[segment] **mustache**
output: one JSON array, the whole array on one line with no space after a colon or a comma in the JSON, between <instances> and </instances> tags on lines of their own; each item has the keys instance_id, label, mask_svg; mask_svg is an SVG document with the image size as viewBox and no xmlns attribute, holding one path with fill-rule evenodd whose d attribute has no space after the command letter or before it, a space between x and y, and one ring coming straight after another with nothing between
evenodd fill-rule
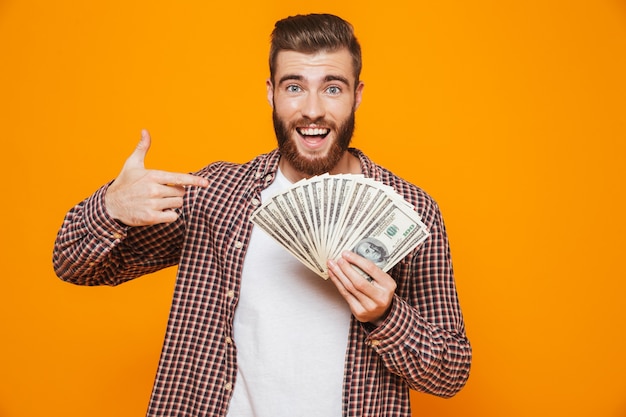
<instances>
[{"instance_id":1,"label":"mustache","mask_svg":"<svg viewBox=\"0 0 626 417\"><path fill-rule=\"evenodd\" d=\"M298 127L314 125L315 127L322 128L327 128L335 130L337 129L336 123L327 120L323 117L314 120L307 117L304 117L289 123L288 127L294 129Z\"/></svg>"}]
</instances>

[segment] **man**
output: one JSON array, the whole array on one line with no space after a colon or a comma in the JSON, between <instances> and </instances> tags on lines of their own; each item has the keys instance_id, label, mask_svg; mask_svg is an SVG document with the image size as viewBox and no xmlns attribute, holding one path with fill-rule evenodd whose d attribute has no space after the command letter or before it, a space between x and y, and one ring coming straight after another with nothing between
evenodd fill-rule
<instances>
[{"instance_id":1,"label":"man","mask_svg":"<svg viewBox=\"0 0 626 417\"><path fill-rule=\"evenodd\" d=\"M469 375L471 354L457 297L444 225L437 204L423 191L377 165L356 149L348 148L354 128L354 114L361 101L364 84L360 81L361 51L350 24L335 16L317 14L291 17L277 22L272 36L267 97L271 107L279 148L245 164L213 163L193 175L146 170L142 164L151 140L146 132L116 179L73 208L67 215L55 243L54 266L60 278L80 285L115 285L178 263L178 274L168 327L149 408L148 416L410 416L409 388L449 398L463 387ZM323 281L250 222L250 215L263 201L298 180L327 172L363 174L393 187L414 206L431 233L429 239L387 273L368 260L350 251L328 262L330 281ZM365 279L356 269L364 271L372 280Z\"/></svg>"}]
</instances>

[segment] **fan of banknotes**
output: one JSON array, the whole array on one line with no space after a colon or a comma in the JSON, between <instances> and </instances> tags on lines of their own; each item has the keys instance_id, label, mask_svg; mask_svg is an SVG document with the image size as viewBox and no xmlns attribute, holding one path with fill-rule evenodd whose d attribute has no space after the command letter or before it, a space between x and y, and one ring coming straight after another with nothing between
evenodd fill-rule
<instances>
[{"instance_id":1,"label":"fan of banknotes","mask_svg":"<svg viewBox=\"0 0 626 417\"><path fill-rule=\"evenodd\" d=\"M299 181L265 202L251 215L251 221L261 228L305 265L324 279L328 279L327 259L337 259L343 250L350 250L373 261L385 272L390 269L428 237L428 230L413 207L390 187L361 175L347 174L330 175L326 174ZM367 278L366 274L355 268Z\"/></svg>"}]
</instances>

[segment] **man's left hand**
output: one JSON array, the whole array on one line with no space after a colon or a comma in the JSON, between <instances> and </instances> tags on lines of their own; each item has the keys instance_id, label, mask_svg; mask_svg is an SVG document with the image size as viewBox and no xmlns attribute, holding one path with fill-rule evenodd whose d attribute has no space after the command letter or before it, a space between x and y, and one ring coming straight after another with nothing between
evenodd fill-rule
<instances>
[{"instance_id":1,"label":"man's left hand","mask_svg":"<svg viewBox=\"0 0 626 417\"><path fill-rule=\"evenodd\" d=\"M338 260L328 260L329 277L348 304L354 316L361 322L369 322L375 325L380 325L385 319L391 307L396 287L396 282L391 276L384 272L371 261L349 251L344 251ZM371 282L352 266L354 265L371 277Z\"/></svg>"}]
</instances>

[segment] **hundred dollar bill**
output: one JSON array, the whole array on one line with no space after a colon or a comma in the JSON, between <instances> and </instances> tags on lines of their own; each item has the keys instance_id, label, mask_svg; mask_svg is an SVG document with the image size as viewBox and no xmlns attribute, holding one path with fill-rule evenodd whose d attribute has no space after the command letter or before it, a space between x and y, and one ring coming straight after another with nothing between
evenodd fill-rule
<instances>
[{"instance_id":1,"label":"hundred dollar bill","mask_svg":"<svg viewBox=\"0 0 626 417\"><path fill-rule=\"evenodd\" d=\"M312 230L304 226L305 222L302 221L302 218L296 210L297 205L293 202L289 193L287 193L276 199L277 205L283 209L281 211L290 222L290 226L293 228L296 240L304 250L311 264L318 270L322 272L326 270L325 261L326 260L320 259L319 252L315 245L315 240L312 239Z\"/></svg>"},{"instance_id":2,"label":"hundred dollar bill","mask_svg":"<svg viewBox=\"0 0 626 417\"><path fill-rule=\"evenodd\" d=\"M428 231L415 212L412 212L401 206L390 204L379 216L372 218L365 229L355 238L346 244L350 250L372 261L385 272L389 270L399 261L428 237Z\"/></svg>"},{"instance_id":3,"label":"hundred dollar bill","mask_svg":"<svg viewBox=\"0 0 626 417\"><path fill-rule=\"evenodd\" d=\"M384 196L384 191L377 187L367 183L357 182L352 188L352 193L348 198L345 211L340 226L336 232L331 238L331 246L335 248L339 247L341 248L345 247L345 242L351 239L354 234L363 223L367 217L374 213Z\"/></svg>"},{"instance_id":4,"label":"hundred dollar bill","mask_svg":"<svg viewBox=\"0 0 626 417\"><path fill-rule=\"evenodd\" d=\"M343 238L339 242L335 244L335 248L342 249L355 239L363 235L370 226L372 222L379 220L383 213L393 205L393 201L386 194L383 190L375 189L369 202L359 214L355 222L351 231L343 234ZM336 252L332 255L335 256Z\"/></svg>"},{"instance_id":5,"label":"hundred dollar bill","mask_svg":"<svg viewBox=\"0 0 626 417\"><path fill-rule=\"evenodd\" d=\"M297 226L295 219L289 215L286 205L277 198L274 198L253 213L251 220L259 226L279 243L315 272L319 274L325 272L326 268L321 266L304 230Z\"/></svg>"},{"instance_id":6,"label":"hundred dollar bill","mask_svg":"<svg viewBox=\"0 0 626 417\"><path fill-rule=\"evenodd\" d=\"M371 260L383 270L387 271L429 237L429 232L412 206L390 187L361 175L344 174L336 175L325 174L296 182L288 189L271 198L253 213L251 220L308 267L324 278L328 278L327 260L338 258L343 250L351 250Z\"/></svg>"},{"instance_id":7,"label":"hundred dollar bill","mask_svg":"<svg viewBox=\"0 0 626 417\"><path fill-rule=\"evenodd\" d=\"M313 261L318 259L314 242L312 238L311 230L304 211L304 207L293 197L297 195L296 188L292 188L285 192L276 196L272 199L283 214L289 225L295 233L297 238L301 245L307 252Z\"/></svg>"},{"instance_id":8,"label":"hundred dollar bill","mask_svg":"<svg viewBox=\"0 0 626 417\"><path fill-rule=\"evenodd\" d=\"M306 183L299 187L294 187L288 190L289 197L292 202L289 206L294 212L294 216L298 217L299 221L298 223L302 229L316 257L319 259L319 253L318 253L320 241L318 235L315 231L315 208L307 197L307 192L310 185Z\"/></svg>"},{"instance_id":9,"label":"hundred dollar bill","mask_svg":"<svg viewBox=\"0 0 626 417\"><path fill-rule=\"evenodd\" d=\"M325 272L319 269L309 260L305 250L301 247L294 238L287 233L285 227L278 227L278 224L268 217L265 210L255 211L252 217L252 221L271 237L287 250L301 262L315 273L322 274Z\"/></svg>"},{"instance_id":10,"label":"hundred dollar bill","mask_svg":"<svg viewBox=\"0 0 626 417\"><path fill-rule=\"evenodd\" d=\"M312 227L311 233L315 242L318 253L322 253L324 248L325 240L322 231L322 226L323 222L322 213L320 209L322 198L321 196L322 190L321 182L319 178L314 178L302 186L303 192L303 197L306 203L307 215L310 219L310 223Z\"/></svg>"},{"instance_id":11,"label":"hundred dollar bill","mask_svg":"<svg viewBox=\"0 0 626 417\"><path fill-rule=\"evenodd\" d=\"M331 249L335 247L337 236L343 236L346 232L344 228L346 214L354 203L354 188L357 183L352 176L338 175L335 190L333 197L335 204L330 212L329 227L326 239L327 245L325 256L328 259Z\"/></svg>"}]
</instances>

